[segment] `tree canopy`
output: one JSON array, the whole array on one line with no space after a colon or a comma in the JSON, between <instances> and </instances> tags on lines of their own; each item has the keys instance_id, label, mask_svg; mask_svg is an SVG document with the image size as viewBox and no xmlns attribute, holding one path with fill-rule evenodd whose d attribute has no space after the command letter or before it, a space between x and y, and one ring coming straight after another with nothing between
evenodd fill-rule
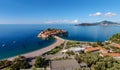
<instances>
[{"instance_id":1,"label":"tree canopy","mask_svg":"<svg viewBox=\"0 0 120 70\"><path fill-rule=\"evenodd\" d=\"M79 63L84 62L88 65L89 68L91 68L91 70L120 70L120 66L119 68L120 64L120 61L118 60L116 60L112 57L108 56L102 57L97 54L99 53L87 53L79 55L78 56L77 54L76 59Z\"/></svg>"},{"instance_id":2,"label":"tree canopy","mask_svg":"<svg viewBox=\"0 0 120 70\"><path fill-rule=\"evenodd\" d=\"M111 36L109 40L116 43L120 43L120 33L116 33L118 34L114 34L112 37Z\"/></svg>"}]
</instances>

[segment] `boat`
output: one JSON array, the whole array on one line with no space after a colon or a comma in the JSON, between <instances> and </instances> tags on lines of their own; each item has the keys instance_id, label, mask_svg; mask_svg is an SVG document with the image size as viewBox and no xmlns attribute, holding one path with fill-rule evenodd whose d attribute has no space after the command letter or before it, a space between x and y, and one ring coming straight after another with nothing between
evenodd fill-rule
<instances>
[{"instance_id":1,"label":"boat","mask_svg":"<svg viewBox=\"0 0 120 70\"><path fill-rule=\"evenodd\" d=\"M15 42L17 41L13 41L13 44L17 43Z\"/></svg>"},{"instance_id":2,"label":"boat","mask_svg":"<svg viewBox=\"0 0 120 70\"><path fill-rule=\"evenodd\" d=\"M5 47L6 45L7 44L2 44L2 47Z\"/></svg>"}]
</instances>

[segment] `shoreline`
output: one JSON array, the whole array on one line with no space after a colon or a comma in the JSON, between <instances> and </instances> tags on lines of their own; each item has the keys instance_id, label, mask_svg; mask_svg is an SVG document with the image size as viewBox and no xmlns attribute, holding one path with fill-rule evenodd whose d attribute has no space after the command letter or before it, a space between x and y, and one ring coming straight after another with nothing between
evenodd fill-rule
<instances>
[{"instance_id":1,"label":"shoreline","mask_svg":"<svg viewBox=\"0 0 120 70\"><path fill-rule=\"evenodd\" d=\"M33 51L21 54L11 57L9 57L1 60L7 60L5 59L10 60L12 60L18 56L25 56L26 58L30 58L34 57L39 56L55 48L55 47L60 45L66 41L64 40L70 41L83 42L89 43L87 42L89 41L78 41L74 40L66 39L56 36L53 37L57 40L55 42L50 45L47 46L43 48ZM39 33L37 37L39 37L40 34ZM92 43L96 43L94 42L89 42Z\"/></svg>"},{"instance_id":2,"label":"shoreline","mask_svg":"<svg viewBox=\"0 0 120 70\"><path fill-rule=\"evenodd\" d=\"M21 54L15 55L17 56L9 57L1 60L7 60L5 59L10 60L12 60L18 56L25 56L27 58L31 58L42 55L43 54L55 48L55 47L60 45L66 41L66 40L69 41L83 42L89 43L86 41L78 41L74 40L66 39L56 36L53 37L57 40L55 42L50 45L47 46L43 48L33 51ZM39 33L37 37L39 37L40 34ZM89 42L92 43L96 43L94 42Z\"/></svg>"},{"instance_id":3,"label":"shoreline","mask_svg":"<svg viewBox=\"0 0 120 70\"><path fill-rule=\"evenodd\" d=\"M69 39L63 38L62 39L70 41L81 42L86 43L90 42L88 43L96 43L98 41L94 42L90 41L91 42L87 41L81 41Z\"/></svg>"},{"instance_id":4,"label":"shoreline","mask_svg":"<svg viewBox=\"0 0 120 70\"><path fill-rule=\"evenodd\" d=\"M30 58L34 57L39 56L53 49L57 46L62 45L60 44L64 43L65 39L61 38L57 36L54 36L54 37L56 40L54 43L48 46L47 46L44 48L33 51L23 54L19 55L21 56L25 56L26 58ZM17 57L17 55L9 58L5 58L8 60L12 60ZM4 60L4 59L3 58L3 60Z\"/></svg>"},{"instance_id":5,"label":"shoreline","mask_svg":"<svg viewBox=\"0 0 120 70\"><path fill-rule=\"evenodd\" d=\"M21 54L11 57L3 59L2 60L8 59L6 60L12 60L18 56L20 55L21 56L26 56L24 57L29 58L39 56L53 49L57 46L58 46L63 43L64 43L65 40L70 41L83 42L89 43L87 42L89 41L78 41L74 40L66 39L56 36L53 37L57 40L55 42L50 45L47 46L43 48L33 51L26 53ZM39 33L37 37L39 37L40 34ZM96 43L94 42L89 42L92 43Z\"/></svg>"}]
</instances>

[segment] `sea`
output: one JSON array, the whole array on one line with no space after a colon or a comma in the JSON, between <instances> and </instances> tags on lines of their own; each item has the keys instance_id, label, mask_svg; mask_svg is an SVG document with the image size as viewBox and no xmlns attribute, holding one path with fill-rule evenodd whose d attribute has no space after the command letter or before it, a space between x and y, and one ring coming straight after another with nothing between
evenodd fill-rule
<instances>
[{"instance_id":1,"label":"sea","mask_svg":"<svg viewBox=\"0 0 120 70\"><path fill-rule=\"evenodd\" d=\"M49 28L55 28L62 29L68 31L68 35L67 37L63 37L63 38L71 40L83 41L94 42L99 41L103 41L103 42L109 39L113 34L120 33L120 26L74 26L74 24L0 24L0 60L10 57L16 56L16 55L18 56L25 53L31 52L36 50L41 49L55 42L55 39L46 40L42 40L42 39L37 37L38 34L42 31Z\"/></svg>"}]
</instances>

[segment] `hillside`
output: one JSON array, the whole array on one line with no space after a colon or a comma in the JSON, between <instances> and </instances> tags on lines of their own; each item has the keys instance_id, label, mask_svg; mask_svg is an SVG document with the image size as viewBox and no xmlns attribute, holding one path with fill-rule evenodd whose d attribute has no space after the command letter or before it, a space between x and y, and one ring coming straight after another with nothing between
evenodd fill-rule
<instances>
[{"instance_id":1,"label":"hillside","mask_svg":"<svg viewBox=\"0 0 120 70\"><path fill-rule=\"evenodd\" d=\"M115 26L120 25L120 24L116 22L106 21L107 20L99 22L91 23L83 23L77 24L74 26Z\"/></svg>"}]
</instances>

